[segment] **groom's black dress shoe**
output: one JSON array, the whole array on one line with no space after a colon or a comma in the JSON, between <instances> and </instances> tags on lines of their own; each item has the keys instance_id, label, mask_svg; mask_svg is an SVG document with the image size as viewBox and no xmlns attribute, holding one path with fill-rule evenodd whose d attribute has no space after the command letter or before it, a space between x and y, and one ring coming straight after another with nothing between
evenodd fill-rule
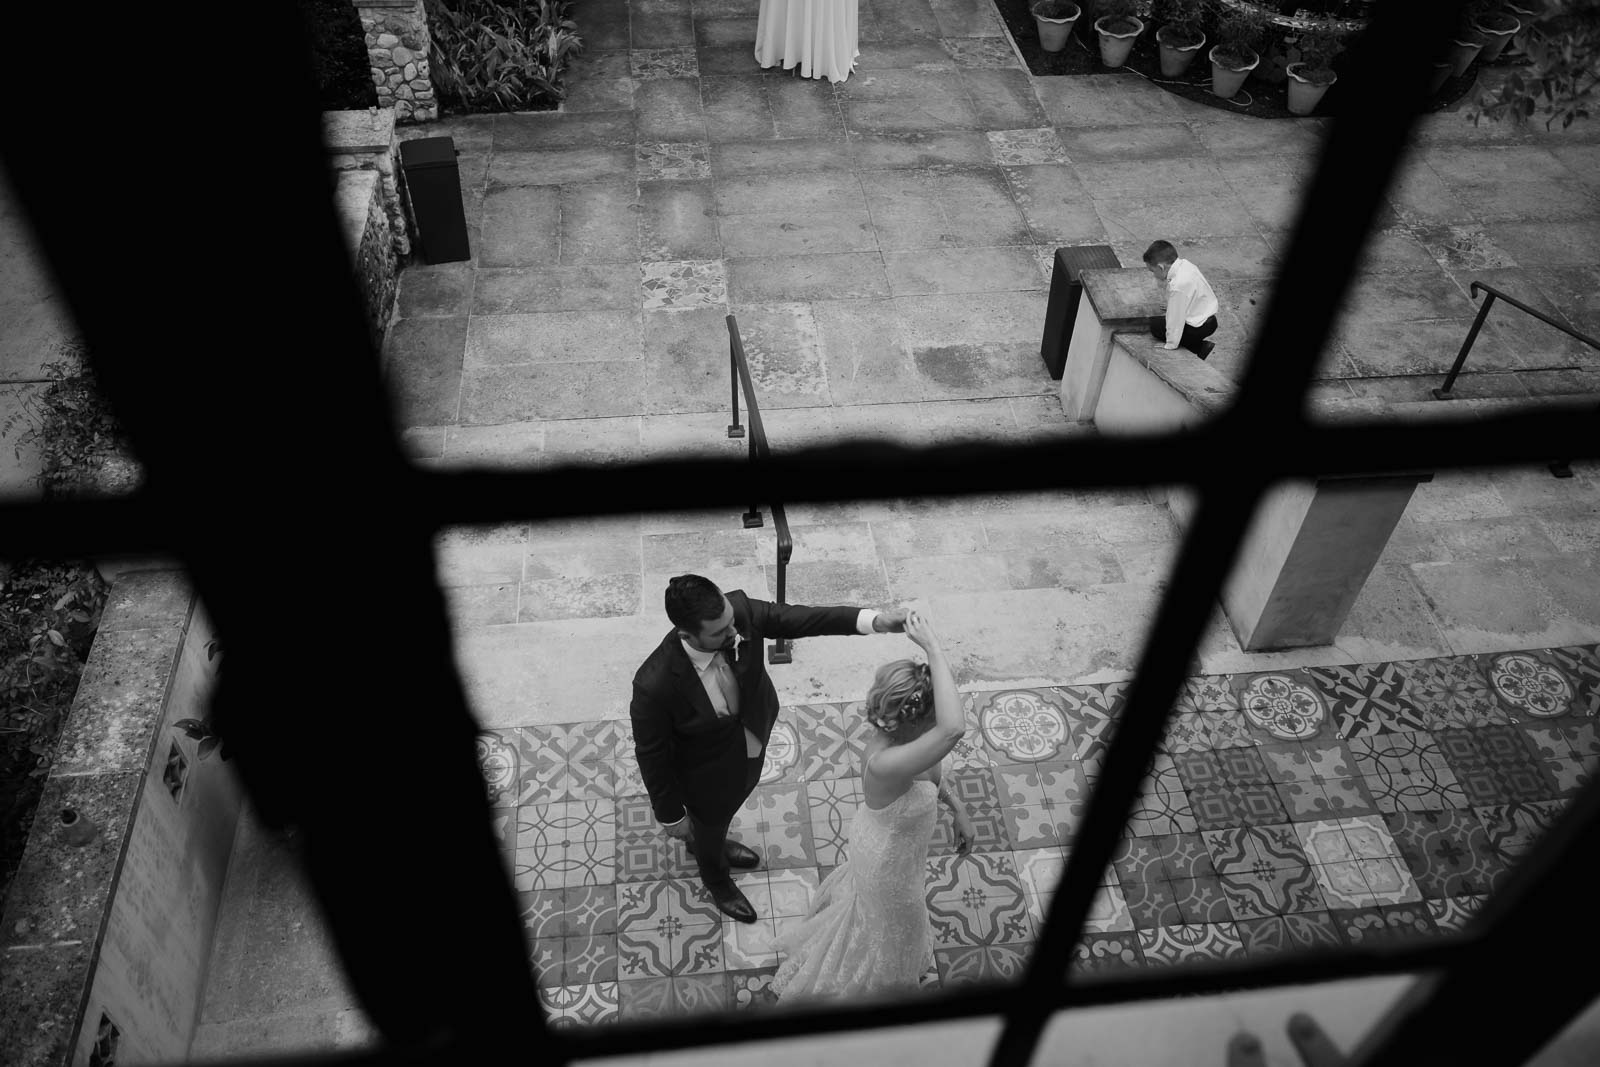
<instances>
[{"instance_id":1,"label":"groom's black dress shoe","mask_svg":"<svg viewBox=\"0 0 1600 1067\"><path fill-rule=\"evenodd\" d=\"M729 840L725 841L724 854L726 859L731 867L742 869L748 869L758 867L761 861L758 853L741 843Z\"/></svg>"},{"instance_id":2,"label":"groom's black dress shoe","mask_svg":"<svg viewBox=\"0 0 1600 1067\"><path fill-rule=\"evenodd\" d=\"M708 891L719 910L742 923L755 923L757 916L755 910L743 893L736 886L730 885L725 888L719 889L708 887Z\"/></svg>"}]
</instances>

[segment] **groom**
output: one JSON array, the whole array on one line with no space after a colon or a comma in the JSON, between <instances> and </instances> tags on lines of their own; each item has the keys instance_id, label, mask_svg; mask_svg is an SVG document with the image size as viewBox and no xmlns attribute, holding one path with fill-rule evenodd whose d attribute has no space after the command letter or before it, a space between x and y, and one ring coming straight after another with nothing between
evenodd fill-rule
<instances>
[{"instance_id":1,"label":"groom","mask_svg":"<svg viewBox=\"0 0 1600 1067\"><path fill-rule=\"evenodd\" d=\"M740 922L754 923L757 913L731 879L730 867L753 868L761 862L757 852L726 837L732 818L756 785L779 706L776 691L765 669L764 639L904 631L906 612L840 607L815 608L753 600L737 589L724 595L714 583L696 574L671 578L665 593L665 610L674 627L635 673L630 711L638 764L656 817L667 834L685 840L695 857L702 878L717 907Z\"/></svg>"}]
</instances>

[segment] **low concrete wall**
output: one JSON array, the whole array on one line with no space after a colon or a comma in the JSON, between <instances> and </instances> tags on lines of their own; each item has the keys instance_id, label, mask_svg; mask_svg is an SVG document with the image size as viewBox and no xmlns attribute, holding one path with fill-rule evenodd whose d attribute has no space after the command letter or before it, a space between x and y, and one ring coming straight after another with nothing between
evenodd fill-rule
<instances>
[{"instance_id":1,"label":"low concrete wall","mask_svg":"<svg viewBox=\"0 0 1600 1067\"><path fill-rule=\"evenodd\" d=\"M1253 516L1221 598L1224 609L1242 648L1255 651L1331 643L1406 506L1416 482L1430 476L1419 474L1356 479L1295 479L1269 489ZM1109 434L1156 433L1196 427L1232 404L1235 389L1231 380L1183 349L1168 350L1146 334L1120 331L1112 336L1109 357L1092 416L1099 431ZM1382 416L1388 406L1377 400L1315 401L1313 411L1324 420ZM1182 525L1192 520L1198 497L1192 489L1171 487L1165 501Z\"/></svg>"},{"instance_id":2,"label":"low concrete wall","mask_svg":"<svg viewBox=\"0 0 1600 1067\"><path fill-rule=\"evenodd\" d=\"M86 1065L97 1051L101 1062L177 1061L186 1057L200 1010L210 949L243 795L230 768L215 756L200 762L195 743L170 728L177 719L202 716L216 668L204 651L211 629L179 572L155 571L119 575L111 594L73 704L16 879L0 916L0 1062L19 1067ZM62 825L67 811L77 814L74 826Z\"/></svg>"},{"instance_id":3,"label":"low concrete wall","mask_svg":"<svg viewBox=\"0 0 1600 1067\"><path fill-rule=\"evenodd\" d=\"M399 262L395 252L383 199L380 176L374 171L348 170L338 172L335 190L337 212L351 258L351 265L362 293L373 356L381 352L388 324L393 311L398 285Z\"/></svg>"}]
</instances>

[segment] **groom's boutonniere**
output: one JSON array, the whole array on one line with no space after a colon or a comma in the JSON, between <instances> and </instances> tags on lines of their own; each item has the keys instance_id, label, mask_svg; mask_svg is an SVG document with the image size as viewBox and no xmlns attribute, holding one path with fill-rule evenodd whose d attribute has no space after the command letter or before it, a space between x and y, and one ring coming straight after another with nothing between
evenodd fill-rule
<instances>
[{"instance_id":1,"label":"groom's boutonniere","mask_svg":"<svg viewBox=\"0 0 1600 1067\"><path fill-rule=\"evenodd\" d=\"M742 634L736 630L734 636L734 642L730 657L731 662L737 662L739 658L741 645L745 639Z\"/></svg>"}]
</instances>

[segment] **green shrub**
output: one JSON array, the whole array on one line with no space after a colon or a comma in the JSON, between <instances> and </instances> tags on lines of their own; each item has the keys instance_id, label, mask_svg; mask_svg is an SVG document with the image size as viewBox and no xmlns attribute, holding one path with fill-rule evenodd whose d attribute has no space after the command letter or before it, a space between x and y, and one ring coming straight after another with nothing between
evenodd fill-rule
<instances>
[{"instance_id":1,"label":"green shrub","mask_svg":"<svg viewBox=\"0 0 1600 1067\"><path fill-rule=\"evenodd\" d=\"M514 0L504 4L489 0L453 0L453 7L440 0L425 0L432 40L430 59L432 79L441 104L449 110L469 112L544 110L555 108L566 95L562 80L569 59L583 48L566 0Z\"/></svg>"},{"instance_id":2,"label":"green shrub","mask_svg":"<svg viewBox=\"0 0 1600 1067\"><path fill-rule=\"evenodd\" d=\"M82 344L75 342L57 344L58 360L42 365L51 383L41 392L28 396L20 410L0 425L0 438L6 438L25 425L15 439L15 447L38 442L44 466L36 481L47 499L69 498L90 493L122 491L136 487L141 476L124 432L112 412L96 380Z\"/></svg>"}]
</instances>

